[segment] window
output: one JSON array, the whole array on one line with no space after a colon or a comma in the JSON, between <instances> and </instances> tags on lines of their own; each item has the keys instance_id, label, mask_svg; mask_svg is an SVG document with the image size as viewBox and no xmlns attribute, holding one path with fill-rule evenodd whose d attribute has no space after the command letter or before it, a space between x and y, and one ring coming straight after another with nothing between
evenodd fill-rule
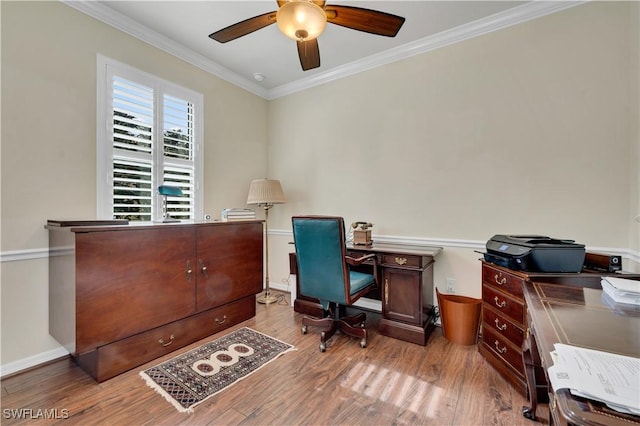
<instances>
[{"instance_id":1,"label":"window","mask_svg":"<svg viewBox=\"0 0 640 426\"><path fill-rule=\"evenodd\" d=\"M192 220L202 216L202 134L203 100L202 95L110 59L99 57L98 62L98 184L98 213L101 218L126 219L130 221L158 221L162 219L164 198L158 194L157 186L166 185L178 187L182 190L183 196L167 197L167 213L174 218Z\"/></svg>"}]
</instances>

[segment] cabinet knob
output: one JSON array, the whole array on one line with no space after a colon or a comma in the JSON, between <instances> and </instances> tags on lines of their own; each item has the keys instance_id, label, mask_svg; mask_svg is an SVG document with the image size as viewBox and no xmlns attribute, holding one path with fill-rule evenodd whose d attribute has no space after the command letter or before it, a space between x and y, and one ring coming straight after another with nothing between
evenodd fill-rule
<instances>
[{"instance_id":1,"label":"cabinet knob","mask_svg":"<svg viewBox=\"0 0 640 426\"><path fill-rule=\"evenodd\" d=\"M395 257L395 262L399 265L405 265L407 262L407 258L399 257Z\"/></svg>"},{"instance_id":2,"label":"cabinet knob","mask_svg":"<svg viewBox=\"0 0 640 426\"><path fill-rule=\"evenodd\" d=\"M228 319L226 315L223 315L223 316L222 320L221 320L217 318L215 318L215 322L220 325L225 323L227 320Z\"/></svg>"},{"instance_id":3,"label":"cabinet knob","mask_svg":"<svg viewBox=\"0 0 640 426\"><path fill-rule=\"evenodd\" d=\"M190 281L191 279L192 270L190 264L190 263L187 259L186 264L186 275L187 281Z\"/></svg>"},{"instance_id":4,"label":"cabinet knob","mask_svg":"<svg viewBox=\"0 0 640 426\"><path fill-rule=\"evenodd\" d=\"M501 277L500 274L496 274L494 278L495 281L497 285L503 286L506 282L507 281L506 277Z\"/></svg>"},{"instance_id":5,"label":"cabinet knob","mask_svg":"<svg viewBox=\"0 0 640 426\"><path fill-rule=\"evenodd\" d=\"M504 301L500 302L497 296L495 296L494 299L495 305L499 308L504 308L506 305L506 300L502 300Z\"/></svg>"},{"instance_id":6,"label":"cabinet knob","mask_svg":"<svg viewBox=\"0 0 640 426\"><path fill-rule=\"evenodd\" d=\"M199 259L199 262L202 273L205 277L208 277L207 267L205 265L202 259Z\"/></svg>"}]
</instances>

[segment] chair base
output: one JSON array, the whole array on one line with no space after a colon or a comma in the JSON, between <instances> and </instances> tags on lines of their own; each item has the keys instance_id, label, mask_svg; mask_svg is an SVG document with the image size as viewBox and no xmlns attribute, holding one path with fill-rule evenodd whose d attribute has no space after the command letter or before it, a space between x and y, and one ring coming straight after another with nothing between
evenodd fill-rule
<instances>
[{"instance_id":1,"label":"chair base","mask_svg":"<svg viewBox=\"0 0 640 426\"><path fill-rule=\"evenodd\" d=\"M304 316L302 320L302 333L307 334L307 326L322 327L320 335L320 351L324 352L327 346L327 342L338 330L342 333L353 337L360 338L360 347L365 348L367 344L367 331L365 327L366 316L363 312L356 315L347 317L338 317L339 307L335 307L336 317L329 316L322 318L315 318Z\"/></svg>"}]
</instances>

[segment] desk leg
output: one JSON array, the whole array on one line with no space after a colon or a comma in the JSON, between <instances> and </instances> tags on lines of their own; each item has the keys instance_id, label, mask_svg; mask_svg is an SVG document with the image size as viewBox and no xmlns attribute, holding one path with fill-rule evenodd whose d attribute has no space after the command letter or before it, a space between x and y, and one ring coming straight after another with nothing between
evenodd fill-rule
<instances>
[{"instance_id":1,"label":"desk leg","mask_svg":"<svg viewBox=\"0 0 640 426\"><path fill-rule=\"evenodd\" d=\"M527 333L527 336L524 341L522 347L522 355L525 368L525 372L530 406L523 406L522 413L525 418L536 421L537 395L537 391L535 369L536 361L539 366L541 363L535 339L531 333Z\"/></svg>"}]
</instances>

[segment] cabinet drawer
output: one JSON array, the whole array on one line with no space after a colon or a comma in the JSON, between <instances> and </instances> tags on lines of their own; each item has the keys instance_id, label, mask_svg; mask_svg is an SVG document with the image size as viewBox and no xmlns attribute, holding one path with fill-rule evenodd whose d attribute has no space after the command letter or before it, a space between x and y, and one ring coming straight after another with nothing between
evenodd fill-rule
<instances>
[{"instance_id":1,"label":"cabinet drawer","mask_svg":"<svg viewBox=\"0 0 640 426\"><path fill-rule=\"evenodd\" d=\"M501 289L501 290L517 297L518 299L523 300L523 286L525 279L520 277L489 266L485 264L482 268L482 281L488 285Z\"/></svg>"},{"instance_id":2,"label":"cabinet drawer","mask_svg":"<svg viewBox=\"0 0 640 426\"><path fill-rule=\"evenodd\" d=\"M230 326L255 316L255 296L251 296L218 308L209 310L201 313L130 337L101 347L89 354L81 356L80 362L85 364L93 374L97 381L102 381L201 339L218 332Z\"/></svg>"},{"instance_id":3,"label":"cabinet drawer","mask_svg":"<svg viewBox=\"0 0 640 426\"><path fill-rule=\"evenodd\" d=\"M483 328L483 333L482 337L484 345L490 349L491 351L504 360L521 376L524 377L524 367L521 348L514 345L507 339L496 333L495 334L491 328Z\"/></svg>"},{"instance_id":4,"label":"cabinet drawer","mask_svg":"<svg viewBox=\"0 0 640 426\"><path fill-rule=\"evenodd\" d=\"M423 257L421 256L403 254L385 253L381 255L381 261L382 265L394 267L415 268L419 269L425 266L423 263Z\"/></svg>"},{"instance_id":5,"label":"cabinet drawer","mask_svg":"<svg viewBox=\"0 0 640 426\"><path fill-rule=\"evenodd\" d=\"M483 330L489 328L496 333L511 341L516 346L521 347L524 340L524 332L521 326L516 324L503 314L497 312L489 305L485 303L483 307Z\"/></svg>"},{"instance_id":6,"label":"cabinet drawer","mask_svg":"<svg viewBox=\"0 0 640 426\"><path fill-rule=\"evenodd\" d=\"M523 302L506 295L507 294L495 290L484 283L482 293L483 301L497 311L500 312L514 320L518 324L524 324L524 306Z\"/></svg>"}]
</instances>

